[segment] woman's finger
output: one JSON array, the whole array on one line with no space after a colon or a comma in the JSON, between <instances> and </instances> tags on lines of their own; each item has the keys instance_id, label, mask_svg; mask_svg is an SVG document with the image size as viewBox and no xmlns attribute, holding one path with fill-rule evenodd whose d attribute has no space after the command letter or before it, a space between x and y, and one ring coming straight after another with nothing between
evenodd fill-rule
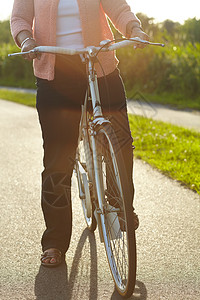
<instances>
[{"instance_id":1,"label":"woman's finger","mask_svg":"<svg viewBox=\"0 0 200 300\"><path fill-rule=\"evenodd\" d=\"M26 41L23 46L21 50L23 52L27 52L35 48L36 46L36 41L32 39L30 39ZM36 53L32 53L24 55L24 58L28 60L32 60L36 58L37 57Z\"/></svg>"},{"instance_id":2,"label":"woman's finger","mask_svg":"<svg viewBox=\"0 0 200 300\"><path fill-rule=\"evenodd\" d=\"M131 37L134 38L132 37L137 37L143 40L149 41L149 37L146 33L142 31L142 29L138 27L139 28L135 28L132 32ZM141 49L145 47L146 47L146 45L141 43L136 43L138 44L134 45L134 49L141 48Z\"/></svg>"}]
</instances>

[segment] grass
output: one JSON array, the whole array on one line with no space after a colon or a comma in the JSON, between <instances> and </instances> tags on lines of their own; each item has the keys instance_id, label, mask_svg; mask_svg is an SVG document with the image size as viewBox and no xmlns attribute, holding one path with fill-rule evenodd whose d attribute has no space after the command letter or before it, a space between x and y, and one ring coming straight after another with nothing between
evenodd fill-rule
<instances>
[{"instance_id":1,"label":"grass","mask_svg":"<svg viewBox=\"0 0 200 300\"><path fill-rule=\"evenodd\" d=\"M138 116L130 115L129 117L132 134L134 138L134 144L136 148L134 151L135 157L140 158L159 170L166 175L174 179L183 183L184 185L200 194L200 133L170 124Z\"/></svg>"},{"instance_id":2,"label":"grass","mask_svg":"<svg viewBox=\"0 0 200 300\"><path fill-rule=\"evenodd\" d=\"M17 103L22 104L29 106L35 107L36 100L36 96L34 94L22 92L13 91L4 89L0 89L0 99L2 99L12 101Z\"/></svg>"}]
</instances>

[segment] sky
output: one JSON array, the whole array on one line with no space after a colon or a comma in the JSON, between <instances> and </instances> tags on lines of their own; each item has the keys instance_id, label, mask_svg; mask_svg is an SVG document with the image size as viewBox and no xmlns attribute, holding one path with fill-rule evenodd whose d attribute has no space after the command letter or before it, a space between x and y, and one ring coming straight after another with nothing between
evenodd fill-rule
<instances>
[{"instance_id":1,"label":"sky","mask_svg":"<svg viewBox=\"0 0 200 300\"><path fill-rule=\"evenodd\" d=\"M134 13L141 12L145 14L149 17L154 17L156 22L161 22L168 19L182 23L187 19L197 17L195 18L200 19L200 4L199 0L164 0L166 1L160 0L127 0L131 7ZM8 19L11 13L14 0L0 0L0 20Z\"/></svg>"}]
</instances>

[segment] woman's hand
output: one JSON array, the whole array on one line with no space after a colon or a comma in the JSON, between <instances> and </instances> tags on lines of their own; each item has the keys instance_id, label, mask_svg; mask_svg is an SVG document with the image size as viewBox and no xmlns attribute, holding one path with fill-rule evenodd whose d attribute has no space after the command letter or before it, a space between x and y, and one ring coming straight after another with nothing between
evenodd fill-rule
<instances>
[{"instance_id":1,"label":"woman's hand","mask_svg":"<svg viewBox=\"0 0 200 300\"><path fill-rule=\"evenodd\" d=\"M129 38L133 38L137 37L143 40L145 40L149 41L149 37L143 30L140 26L140 22L138 21L130 21L127 25L126 29L127 37ZM135 44L134 48L144 48L145 46L145 44L141 44L137 43L139 44Z\"/></svg>"},{"instance_id":2,"label":"woman's hand","mask_svg":"<svg viewBox=\"0 0 200 300\"><path fill-rule=\"evenodd\" d=\"M33 38L31 33L28 31L24 30L19 33L17 37L17 42L18 40L19 45L21 45L21 52L27 52L33 49L37 46L35 39ZM36 58L40 60L41 54L31 53L30 54L26 54L25 53L24 58L30 61Z\"/></svg>"},{"instance_id":3,"label":"woman's hand","mask_svg":"<svg viewBox=\"0 0 200 300\"><path fill-rule=\"evenodd\" d=\"M140 28L142 27L134 27L132 30L131 34L131 38L133 38L137 37L143 40L149 41L149 36ZM147 45L141 43L140 45L139 43L134 46L135 49L139 48L143 48Z\"/></svg>"},{"instance_id":4,"label":"woman's hand","mask_svg":"<svg viewBox=\"0 0 200 300\"><path fill-rule=\"evenodd\" d=\"M23 45L21 49L21 52L25 52L29 51L33 49L37 46L36 41L33 39L28 39L23 43L22 41ZM36 58L40 59L38 54L34 53L29 53L31 54L26 54L24 55L24 59L26 59L30 61Z\"/></svg>"}]
</instances>

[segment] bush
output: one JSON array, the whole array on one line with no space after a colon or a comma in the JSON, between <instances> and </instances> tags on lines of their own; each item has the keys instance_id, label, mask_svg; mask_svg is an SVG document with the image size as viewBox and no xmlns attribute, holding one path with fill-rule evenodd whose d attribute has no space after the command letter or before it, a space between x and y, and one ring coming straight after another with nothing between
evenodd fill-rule
<instances>
[{"instance_id":1,"label":"bush","mask_svg":"<svg viewBox=\"0 0 200 300\"><path fill-rule=\"evenodd\" d=\"M2 44L0 50L0 85L9 86L29 88L34 88L35 86L34 81L35 83L35 81L32 68L32 62L25 60L21 57L8 57L8 54L11 53L18 52L19 50L15 45L11 44Z\"/></svg>"},{"instance_id":2,"label":"bush","mask_svg":"<svg viewBox=\"0 0 200 300\"><path fill-rule=\"evenodd\" d=\"M134 87L143 91L152 92L170 92L192 97L198 97L200 90L200 58L199 54L200 50L200 43L193 45L190 43L184 46L177 46L170 43L163 49L152 46L142 50L133 51L131 48L118 50L118 56L120 60L120 69L128 90Z\"/></svg>"}]
</instances>

